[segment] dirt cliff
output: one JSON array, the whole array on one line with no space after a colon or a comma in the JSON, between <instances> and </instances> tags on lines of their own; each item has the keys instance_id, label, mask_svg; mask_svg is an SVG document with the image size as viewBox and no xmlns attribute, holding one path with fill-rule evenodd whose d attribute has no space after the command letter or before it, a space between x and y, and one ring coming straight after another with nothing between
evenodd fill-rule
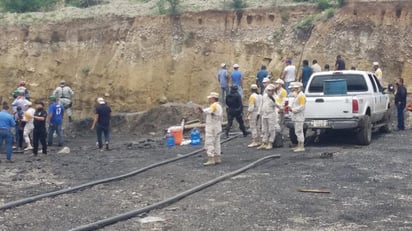
<instances>
[{"instance_id":1,"label":"dirt cliff","mask_svg":"<svg viewBox=\"0 0 412 231\"><path fill-rule=\"evenodd\" d=\"M412 35L411 31L412 15L412 1L389 1L387 2L352 2L334 13L334 17L317 20L310 36L297 29L297 24L302 23L306 16L316 14L316 8L308 5L274 8L250 9L242 11L218 11L212 10L194 13L185 13L178 16L129 16L103 15L99 17L66 20L57 22L38 22L19 24L3 24L0 28L0 84L1 94L7 97L20 80L26 80L34 98L46 98L63 78L75 91L74 108L77 118L83 118L91 115L95 97L104 96L116 112L129 112L145 110L164 101L205 103L205 96L212 90L218 90L218 84L215 77L220 63L239 64L246 77L247 84L254 82L255 73L261 64L266 64L274 77L278 77L283 67L282 61L287 57L291 57L297 66L301 58L310 60L316 58L322 66L326 63L333 64L337 54L342 54L349 66L354 65L359 69L370 70L372 61L380 61L387 82L403 76L412 93L412 52Z\"/></svg>"}]
</instances>

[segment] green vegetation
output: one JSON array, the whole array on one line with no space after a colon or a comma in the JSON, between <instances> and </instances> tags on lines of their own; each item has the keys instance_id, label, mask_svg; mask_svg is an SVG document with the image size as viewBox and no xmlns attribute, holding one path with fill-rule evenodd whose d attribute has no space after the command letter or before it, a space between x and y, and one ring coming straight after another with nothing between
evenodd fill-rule
<instances>
[{"instance_id":1,"label":"green vegetation","mask_svg":"<svg viewBox=\"0 0 412 231\"><path fill-rule=\"evenodd\" d=\"M163 15L168 13L174 15L179 14L179 11L181 0L158 0L156 3L156 5L158 9L159 14ZM166 7L166 3L168 3L169 7Z\"/></svg>"},{"instance_id":2,"label":"green vegetation","mask_svg":"<svg viewBox=\"0 0 412 231\"><path fill-rule=\"evenodd\" d=\"M347 0L336 0L339 7L343 7L345 5L346 1Z\"/></svg>"},{"instance_id":3,"label":"green vegetation","mask_svg":"<svg viewBox=\"0 0 412 231\"><path fill-rule=\"evenodd\" d=\"M329 1L330 0L318 0L317 4L317 8L320 10L322 10L322 11L331 7L331 5Z\"/></svg>"},{"instance_id":4,"label":"green vegetation","mask_svg":"<svg viewBox=\"0 0 412 231\"><path fill-rule=\"evenodd\" d=\"M96 5L100 4L103 2L100 0L65 0L65 4L68 5L81 8L85 8Z\"/></svg>"},{"instance_id":5,"label":"green vegetation","mask_svg":"<svg viewBox=\"0 0 412 231\"><path fill-rule=\"evenodd\" d=\"M5 11L19 13L30 12L43 11L52 9L58 1L59 0L0 0L0 7L4 9Z\"/></svg>"},{"instance_id":6,"label":"green vegetation","mask_svg":"<svg viewBox=\"0 0 412 231\"><path fill-rule=\"evenodd\" d=\"M230 7L234 9L242 9L247 7L247 3L243 0L232 0L231 4L230 2Z\"/></svg>"},{"instance_id":7,"label":"green vegetation","mask_svg":"<svg viewBox=\"0 0 412 231\"><path fill-rule=\"evenodd\" d=\"M326 16L326 19L328 19L333 17L335 13L335 9L333 8L329 8L324 11L324 12Z\"/></svg>"},{"instance_id":8,"label":"green vegetation","mask_svg":"<svg viewBox=\"0 0 412 231\"><path fill-rule=\"evenodd\" d=\"M333 6L343 7L346 1L347 0L292 0L295 2L304 2L313 3L317 4L317 8L320 10L325 10Z\"/></svg>"},{"instance_id":9,"label":"green vegetation","mask_svg":"<svg viewBox=\"0 0 412 231\"><path fill-rule=\"evenodd\" d=\"M280 12L281 18L281 22L285 24L286 23L289 21L289 12L285 10L283 10Z\"/></svg>"},{"instance_id":10,"label":"green vegetation","mask_svg":"<svg viewBox=\"0 0 412 231\"><path fill-rule=\"evenodd\" d=\"M90 68L87 64L86 66L83 66L81 70L84 75L84 76L88 76L89 73L91 69Z\"/></svg>"},{"instance_id":11,"label":"green vegetation","mask_svg":"<svg viewBox=\"0 0 412 231\"><path fill-rule=\"evenodd\" d=\"M311 15L309 16L305 16L296 26L296 28L300 30L307 31L313 27L314 26L315 16Z\"/></svg>"}]
</instances>

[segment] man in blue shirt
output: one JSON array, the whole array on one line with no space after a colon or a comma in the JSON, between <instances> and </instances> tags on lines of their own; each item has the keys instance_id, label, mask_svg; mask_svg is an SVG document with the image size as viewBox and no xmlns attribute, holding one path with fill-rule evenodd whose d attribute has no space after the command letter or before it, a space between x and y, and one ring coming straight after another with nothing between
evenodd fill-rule
<instances>
[{"instance_id":1,"label":"man in blue shirt","mask_svg":"<svg viewBox=\"0 0 412 231\"><path fill-rule=\"evenodd\" d=\"M262 65L260 70L259 70L257 74L256 83L259 87L260 88L260 92L264 92L264 88L265 88L263 84L263 79L267 77L268 75L268 71L266 70L266 66L264 65Z\"/></svg>"},{"instance_id":2,"label":"man in blue shirt","mask_svg":"<svg viewBox=\"0 0 412 231\"><path fill-rule=\"evenodd\" d=\"M53 95L49 97L49 99L51 103L49 106L48 111L48 119L49 123L48 134L48 146L52 146L53 144L53 136L54 132L56 132L58 137L59 143L58 141L58 146L62 146L64 141L63 135L62 132L62 126L64 113L64 109L63 105L62 105L56 101L56 97Z\"/></svg>"},{"instance_id":3,"label":"man in blue shirt","mask_svg":"<svg viewBox=\"0 0 412 231\"><path fill-rule=\"evenodd\" d=\"M11 129L11 128L15 127L16 124L12 115L8 112L9 108L8 104L3 103L3 109L0 113L0 150L1 150L3 142L5 139L6 147L6 158L8 162L13 162L11 159L12 155L12 151L13 135Z\"/></svg>"},{"instance_id":4,"label":"man in blue shirt","mask_svg":"<svg viewBox=\"0 0 412 231\"><path fill-rule=\"evenodd\" d=\"M305 89L308 82L313 72L312 68L309 65L309 64L308 60L303 60L303 64L301 76L301 80L303 85L303 90Z\"/></svg>"},{"instance_id":5,"label":"man in blue shirt","mask_svg":"<svg viewBox=\"0 0 412 231\"><path fill-rule=\"evenodd\" d=\"M231 78L232 86L236 86L238 87L238 91L241 97L243 98L243 88L242 90L243 82L243 75L239 70L239 66L238 64L234 64L233 69L234 67L234 70L231 75Z\"/></svg>"},{"instance_id":6,"label":"man in blue shirt","mask_svg":"<svg viewBox=\"0 0 412 231\"><path fill-rule=\"evenodd\" d=\"M217 75L217 78L219 82L221 89L221 95L222 105L225 104L225 98L226 98L229 91L229 86L228 82L229 74L227 70L227 67L225 63L223 63L221 64L221 68L219 71Z\"/></svg>"}]
</instances>

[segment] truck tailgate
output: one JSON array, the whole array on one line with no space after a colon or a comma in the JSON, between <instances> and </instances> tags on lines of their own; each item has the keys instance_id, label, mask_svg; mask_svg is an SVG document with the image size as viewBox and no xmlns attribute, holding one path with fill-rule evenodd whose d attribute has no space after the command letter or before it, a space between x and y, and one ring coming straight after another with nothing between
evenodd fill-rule
<instances>
[{"instance_id":1,"label":"truck tailgate","mask_svg":"<svg viewBox=\"0 0 412 231\"><path fill-rule=\"evenodd\" d=\"M327 95L329 96L310 96L306 98L307 102L305 108L305 118L327 119L334 118L349 118L353 117L352 110L352 96L344 95L346 96L333 96Z\"/></svg>"}]
</instances>

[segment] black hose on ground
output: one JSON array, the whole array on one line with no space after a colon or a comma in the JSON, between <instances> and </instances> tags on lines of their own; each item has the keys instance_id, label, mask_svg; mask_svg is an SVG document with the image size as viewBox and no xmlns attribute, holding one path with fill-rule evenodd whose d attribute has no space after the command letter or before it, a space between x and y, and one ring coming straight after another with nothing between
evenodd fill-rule
<instances>
[{"instance_id":1,"label":"black hose on ground","mask_svg":"<svg viewBox=\"0 0 412 231\"><path fill-rule=\"evenodd\" d=\"M246 171L251 168L255 167L268 160L281 157L279 155L271 155L257 160L237 170L228 173L197 186L167 199L148 206L146 207L128 212L88 224L77 227L70 230L71 231L87 231L96 230L115 223L129 219L135 217L140 214L146 213L152 210L162 208L177 202L182 199L197 192L209 187L217 183Z\"/></svg>"},{"instance_id":2,"label":"black hose on ground","mask_svg":"<svg viewBox=\"0 0 412 231\"><path fill-rule=\"evenodd\" d=\"M144 172L151 169L164 165L186 158L197 154L204 151L206 149L202 148L191 152L187 154L172 158L159 162L150 165L134 171L121 175L102 179L89 182L76 186L69 188L51 192L46 193L33 196L6 203L0 206L0 210L4 210L13 208L19 206L34 202L45 198L58 196L64 194L71 193L82 190L97 185L110 182L124 179ZM240 136L240 134L221 141L222 144L230 141Z\"/></svg>"}]
</instances>

